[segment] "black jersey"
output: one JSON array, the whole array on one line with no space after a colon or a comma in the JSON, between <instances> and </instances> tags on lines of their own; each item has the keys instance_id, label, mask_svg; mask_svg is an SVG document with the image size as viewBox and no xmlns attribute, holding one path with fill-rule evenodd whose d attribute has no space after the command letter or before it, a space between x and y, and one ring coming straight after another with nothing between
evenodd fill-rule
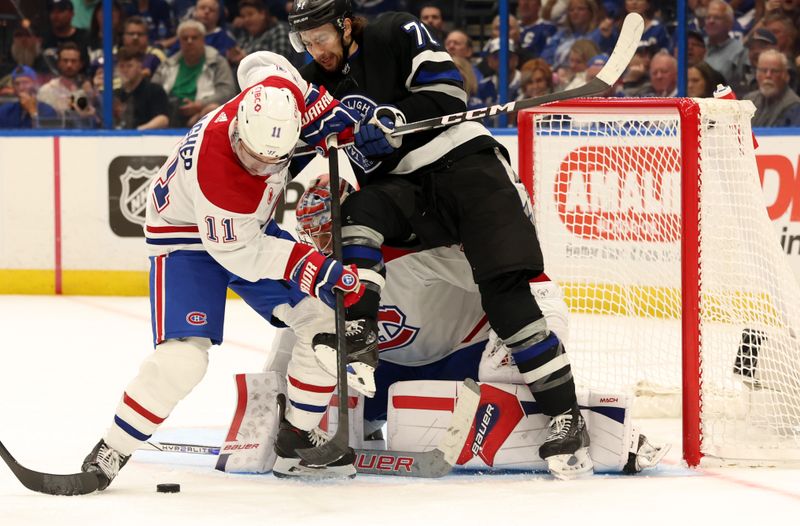
<instances>
[{"instance_id":1,"label":"black jersey","mask_svg":"<svg viewBox=\"0 0 800 526\"><path fill-rule=\"evenodd\" d=\"M360 39L356 39L359 48L348 59L341 73L329 74L314 61L301 68L301 74L307 81L322 85L345 105L358 111L368 120L377 105L391 104L400 109L409 122L465 111L467 98L460 73L441 43L434 40L421 22L410 14L389 12L381 15L367 25ZM405 135L401 146L389 156L378 159L367 159L354 145L344 148L362 185L365 175L386 174L409 174L422 171L442 161L451 161L489 147L501 147L481 123L465 122L451 127Z\"/></svg>"}]
</instances>

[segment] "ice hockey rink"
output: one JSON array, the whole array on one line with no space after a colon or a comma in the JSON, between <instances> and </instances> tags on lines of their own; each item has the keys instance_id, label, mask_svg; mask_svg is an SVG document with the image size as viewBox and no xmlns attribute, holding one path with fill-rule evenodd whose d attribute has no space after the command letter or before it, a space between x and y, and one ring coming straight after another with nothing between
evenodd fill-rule
<instances>
[{"instance_id":1,"label":"ice hockey rink","mask_svg":"<svg viewBox=\"0 0 800 526\"><path fill-rule=\"evenodd\" d=\"M553 480L545 474L477 474L458 471L438 481L361 475L350 481L309 482L278 480L271 475L230 475L213 470L214 457L173 453L137 452L107 491L82 497L57 497L32 493L20 484L5 465L0 466L0 525L249 525L303 525L470 524L572 524L586 526L630 524L664 525L800 523L800 469L756 468L687 469L681 465L678 420L640 420L641 429L655 442L671 442L672 449L658 469L635 476L598 476L566 482ZM110 422L121 391L151 347L147 298L55 296L0 296L0 317L3 329L3 359L0 366L0 439L21 464L34 470L61 473L74 472ZM273 330L240 301L229 301L224 345L211 351L209 372L203 382L179 405L154 438L213 445L220 443L233 413L235 398L233 373L260 371ZM177 494L156 494L156 483L179 482L182 490Z\"/></svg>"}]
</instances>

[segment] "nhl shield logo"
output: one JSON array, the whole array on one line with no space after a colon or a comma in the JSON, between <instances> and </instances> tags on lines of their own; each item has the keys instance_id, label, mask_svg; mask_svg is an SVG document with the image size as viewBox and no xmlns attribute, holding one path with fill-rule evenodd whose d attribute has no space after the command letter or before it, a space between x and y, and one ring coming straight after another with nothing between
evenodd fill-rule
<instances>
[{"instance_id":1,"label":"nhl shield logo","mask_svg":"<svg viewBox=\"0 0 800 526\"><path fill-rule=\"evenodd\" d=\"M133 168L128 166L125 171L120 177L121 188L121 192L119 204L121 213L129 222L141 225L145 224L145 217L147 197L150 181L158 172L158 168Z\"/></svg>"}]
</instances>

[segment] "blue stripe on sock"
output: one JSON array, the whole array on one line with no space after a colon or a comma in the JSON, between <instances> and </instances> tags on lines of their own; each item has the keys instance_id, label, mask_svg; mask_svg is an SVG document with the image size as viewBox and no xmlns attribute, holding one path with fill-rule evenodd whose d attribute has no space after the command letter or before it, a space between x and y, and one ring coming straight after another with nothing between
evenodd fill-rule
<instances>
[{"instance_id":1,"label":"blue stripe on sock","mask_svg":"<svg viewBox=\"0 0 800 526\"><path fill-rule=\"evenodd\" d=\"M305 411L315 413L324 413L327 409L327 405L320 406L300 403L290 400L291 405L296 408Z\"/></svg>"},{"instance_id":2,"label":"blue stripe on sock","mask_svg":"<svg viewBox=\"0 0 800 526\"><path fill-rule=\"evenodd\" d=\"M370 247L361 245L351 245L343 247L342 252L344 261L355 259L362 259L370 261L381 262L382 260L382 253L380 249Z\"/></svg>"},{"instance_id":3,"label":"blue stripe on sock","mask_svg":"<svg viewBox=\"0 0 800 526\"><path fill-rule=\"evenodd\" d=\"M148 440L151 436L140 432L121 418L115 415L114 421L117 425L127 433L137 440L144 441Z\"/></svg>"},{"instance_id":4,"label":"blue stripe on sock","mask_svg":"<svg viewBox=\"0 0 800 526\"><path fill-rule=\"evenodd\" d=\"M512 352L513 358L518 365L533 359L547 351L558 345L558 340L554 333L551 333L546 339L522 350Z\"/></svg>"}]
</instances>

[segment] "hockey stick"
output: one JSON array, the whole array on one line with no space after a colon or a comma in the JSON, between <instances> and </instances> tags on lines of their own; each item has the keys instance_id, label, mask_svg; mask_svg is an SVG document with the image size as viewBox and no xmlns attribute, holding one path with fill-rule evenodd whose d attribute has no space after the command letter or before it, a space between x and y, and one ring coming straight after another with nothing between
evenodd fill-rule
<instances>
[{"instance_id":1,"label":"hockey stick","mask_svg":"<svg viewBox=\"0 0 800 526\"><path fill-rule=\"evenodd\" d=\"M1 442L0 445L0 455L20 482L27 488L33 491L53 495L62 495L67 496L88 494L98 490L99 481L96 475L92 473L58 474L43 473L31 470L18 463Z\"/></svg>"},{"instance_id":2,"label":"hockey stick","mask_svg":"<svg viewBox=\"0 0 800 526\"><path fill-rule=\"evenodd\" d=\"M638 13L629 13L624 20L618 40L608 60L596 77L583 86L547 95L500 104L414 122L397 127L392 134L393 137L455 125L467 121L472 121L504 114L509 114L548 103L600 94L612 86L617 81L628 66L635 52L644 29L644 20ZM296 149L295 155L315 154L316 150L312 145ZM347 146L353 143L348 143L341 146Z\"/></svg>"},{"instance_id":3,"label":"hockey stick","mask_svg":"<svg viewBox=\"0 0 800 526\"><path fill-rule=\"evenodd\" d=\"M644 21L640 14L634 13L629 13L624 20L619 37L610 57L597 76L585 85L572 89L556 93L491 106L423 120L399 126L393 131L392 136L396 137L421 131L426 131L438 128L498 115L512 113L525 109L542 105L551 102L599 94L611 87L620 77L629 64L636 50L644 28Z\"/></svg>"},{"instance_id":4,"label":"hockey stick","mask_svg":"<svg viewBox=\"0 0 800 526\"><path fill-rule=\"evenodd\" d=\"M347 351L345 333L345 313L343 291L335 290L335 312L337 351L337 392L339 401L338 408L338 423L337 431L331 439L322 445L316 447L297 450L297 454L310 466L315 467L327 465L340 459L349 452L349 417L348 410ZM340 209L340 182L338 160L338 140L336 135L332 134L326 139L329 153L329 168L331 200L331 225L333 258L337 261L342 262L341 214Z\"/></svg>"},{"instance_id":5,"label":"hockey stick","mask_svg":"<svg viewBox=\"0 0 800 526\"><path fill-rule=\"evenodd\" d=\"M454 409L453 416L442 441L435 449L425 452L411 452L370 449L355 449L356 459L354 464L357 473L424 478L439 478L449 473L455 464L467 439L480 399L480 387L470 378L464 382ZM220 446L201 445L166 442L146 441L139 450L210 455L220 455Z\"/></svg>"}]
</instances>

